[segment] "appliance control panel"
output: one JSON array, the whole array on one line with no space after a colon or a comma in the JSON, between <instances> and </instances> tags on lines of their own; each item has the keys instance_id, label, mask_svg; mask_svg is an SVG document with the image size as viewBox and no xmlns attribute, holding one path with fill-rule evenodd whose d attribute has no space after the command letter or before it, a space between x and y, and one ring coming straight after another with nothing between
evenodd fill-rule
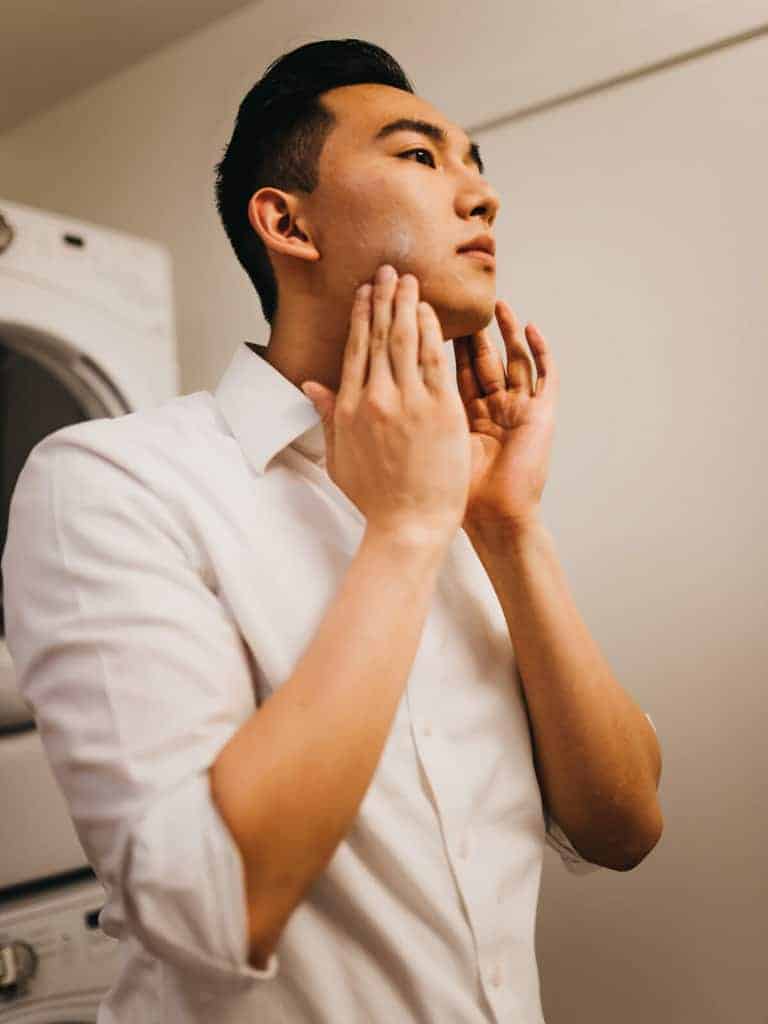
<instances>
[{"instance_id":1,"label":"appliance control panel","mask_svg":"<svg viewBox=\"0 0 768 1024\"><path fill-rule=\"evenodd\" d=\"M117 976L119 941L102 932L98 919L104 900L104 889L98 882L87 880L63 885L51 890L0 904L0 1021L8 1004L33 1005L69 995L80 995L86 992L106 992Z\"/></svg>"},{"instance_id":2,"label":"appliance control panel","mask_svg":"<svg viewBox=\"0 0 768 1024\"><path fill-rule=\"evenodd\" d=\"M0 199L0 274L32 280L45 287L83 299L115 316L121 316L136 328L171 335L173 330L172 301L173 294L172 263L169 250L159 242L7 200Z\"/></svg>"}]
</instances>

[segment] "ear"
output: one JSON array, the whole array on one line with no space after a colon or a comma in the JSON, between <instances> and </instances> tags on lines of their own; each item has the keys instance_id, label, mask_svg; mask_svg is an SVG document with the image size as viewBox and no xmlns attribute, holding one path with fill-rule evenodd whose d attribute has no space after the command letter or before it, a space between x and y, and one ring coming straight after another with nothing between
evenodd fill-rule
<instances>
[{"instance_id":1,"label":"ear","mask_svg":"<svg viewBox=\"0 0 768 1024\"><path fill-rule=\"evenodd\" d=\"M275 253L312 261L320 260L320 254L313 242L304 216L300 211L300 200L290 193L270 187L266 187L259 190L250 197L247 210L250 224L260 237L266 247Z\"/></svg>"}]
</instances>

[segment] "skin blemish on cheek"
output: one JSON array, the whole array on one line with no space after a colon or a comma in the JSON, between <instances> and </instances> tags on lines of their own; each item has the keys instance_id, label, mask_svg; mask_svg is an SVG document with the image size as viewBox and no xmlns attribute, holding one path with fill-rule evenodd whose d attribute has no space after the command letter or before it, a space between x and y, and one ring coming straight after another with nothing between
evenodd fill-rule
<instances>
[{"instance_id":1,"label":"skin blemish on cheek","mask_svg":"<svg viewBox=\"0 0 768 1024\"><path fill-rule=\"evenodd\" d=\"M414 240L409 230L403 223L401 218L396 218L382 231L381 240L381 251L388 254L388 258L395 266L401 274L406 272L405 268L410 264L414 247Z\"/></svg>"},{"instance_id":2,"label":"skin blemish on cheek","mask_svg":"<svg viewBox=\"0 0 768 1024\"><path fill-rule=\"evenodd\" d=\"M409 264L413 247L413 240L406 230L401 228L395 232L387 247L392 253L392 259L399 265Z\"/></svg>"}]
</instances>

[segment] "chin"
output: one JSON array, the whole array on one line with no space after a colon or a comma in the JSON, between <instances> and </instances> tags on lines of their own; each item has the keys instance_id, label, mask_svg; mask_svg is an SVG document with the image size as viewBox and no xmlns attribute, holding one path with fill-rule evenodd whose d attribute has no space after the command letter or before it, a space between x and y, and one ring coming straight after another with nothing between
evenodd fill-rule
<instances>
[{"instance_id":1,"label":"chin","mask_svg":"<svg viewBox=\"0 0 768 1024\"><path fill-rule=\"evenodd\" d=\"M459 308L456 304L446 305L435 309L441 324L444 340L450 340L467 335L473 334L487 327L493 319L496 299L494 295L481 301L477 300L472 303L462 304Z\"/></svg>"}]
</instances>

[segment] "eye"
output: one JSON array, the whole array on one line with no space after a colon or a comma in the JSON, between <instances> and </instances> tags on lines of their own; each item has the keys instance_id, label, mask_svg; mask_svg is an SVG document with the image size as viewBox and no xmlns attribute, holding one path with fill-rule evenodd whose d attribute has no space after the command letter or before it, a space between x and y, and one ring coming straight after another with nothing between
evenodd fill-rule
<instances>
[{"instance_id":1,"label":"eye","mask_svg":"<svg viewBox=\"0 0 768 1024\"><path fill-rule=\"evenodd\" d=\"M433 157L432 153L428 149L422 148L416 148L401 154L400 153L400 157L408 156L414 153L426 153L429 157L432 162L431 166L435 166Z\"/></svg>"}]
</instances>

